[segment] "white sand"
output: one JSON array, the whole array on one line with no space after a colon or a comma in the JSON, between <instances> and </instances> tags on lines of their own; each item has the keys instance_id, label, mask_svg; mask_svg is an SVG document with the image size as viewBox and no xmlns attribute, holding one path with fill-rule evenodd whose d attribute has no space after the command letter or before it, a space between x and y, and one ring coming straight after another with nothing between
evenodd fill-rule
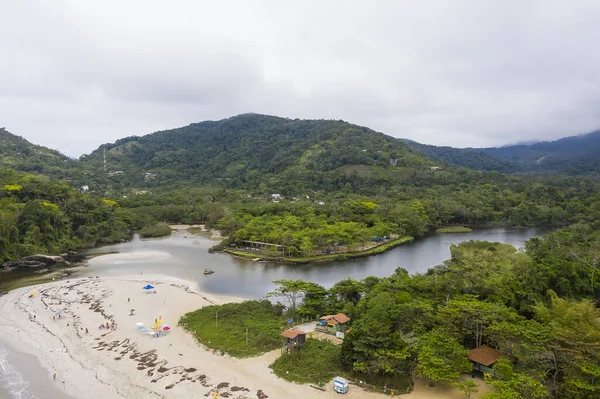
<instances>
[{"instance_id":1,"label":"white sand","mask_svg":"<svg viewBox=\"0 0 600 399\"><path fill-rule=\"evenodd\" d=\"M185 313L207 305L239 300L191 291L187 282L163 276L133 276L135 277L74 279L15 290L0 298L0 310L4 320L0 338L22 351L36 356L48 373L48 379L75 398L204 398L216 391L229 398L339 398L329 387L325 393L303 385L290 383L276 377L267 366L280 354L278 350L256 358L242 360L215 354L199 345L192 336L176 325L179 319ZM139 332L134 323L141 321L149 328L160 315L171 328L167 336L158 338ZM438 392L420 386L409 398L460 398L456 390ZM347 398L384 398L379 394L367 392L357 387L352 386ZM157 293L147 293L141 288L147 283L155 285ZM97 326L108 320L111 326L108 331ZM129 316L131 307L135 309L135 316ZM38 292L32 298L28 297L31 291ZM60 310L62 317L53 319Z\"/></svg>"}]
</instances>

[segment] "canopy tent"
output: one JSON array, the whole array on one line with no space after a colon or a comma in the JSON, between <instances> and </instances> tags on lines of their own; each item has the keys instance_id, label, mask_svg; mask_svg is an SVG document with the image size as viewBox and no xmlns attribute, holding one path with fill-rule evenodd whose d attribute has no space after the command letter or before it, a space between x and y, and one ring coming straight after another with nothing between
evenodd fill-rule
<instances>
[{"instance_id":1,"label":"canopy tent","mask_svg":"<svg viewBox=\"0 0 600 399\"><path fill-rule=\"evenodd\" d=\"M149 290L154 288L155 287L149 284L148 284L142 288L145 290Z\"/></svg>"}]
</instances>

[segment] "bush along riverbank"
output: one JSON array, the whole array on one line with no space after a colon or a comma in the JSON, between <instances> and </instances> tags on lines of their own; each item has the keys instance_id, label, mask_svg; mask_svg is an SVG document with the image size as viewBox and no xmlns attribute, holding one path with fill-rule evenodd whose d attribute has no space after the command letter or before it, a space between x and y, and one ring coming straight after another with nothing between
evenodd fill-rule
<instances>
[{"instance_id":1,"label":"bush along riverbank","mask_svg":"<svg viewBox=\"0 0 600 399\"><path fill-rule=\"evenodd\" d=\"M171 229L168 225L164 224L160 224L155 226L145 227L139 230L140 237L145 238L152 238L170 236L171 234Z\"/></svg>"},{"instance_id":2,"label":"bush along riverbank","mask_svg":"<svg viewBox=\"0 0 600 399\"><path fill-rule=\"evenodd\" d=\"M247 252L240 250L230 249L226 249L223 251L232 255L249 259L257 260L282 262L289 263L296 263L300 264L305 263L311 263L333 261L339 261L348 259L364 257L379 254L386 251L403 244L410 242L415 239L411 236L404 236L362 251L349 252L343 253L332 253L320 255L301 257L286 257L274 255L266 255L254 252Z\"/></svg>"}]
</instances>

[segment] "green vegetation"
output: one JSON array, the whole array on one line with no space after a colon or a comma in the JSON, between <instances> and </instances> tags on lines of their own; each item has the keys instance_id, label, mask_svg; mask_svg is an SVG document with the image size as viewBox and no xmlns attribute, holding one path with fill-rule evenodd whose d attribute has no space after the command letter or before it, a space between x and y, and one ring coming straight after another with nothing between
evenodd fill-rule
<instances>
[{"instance_id":1,"label":"green vegetation","mask_svg":"<svg viewBox=\"0 0 600 399\"><path fill-rule=\"evenodd\" d=\"M351 317L351 326L340 349L339 364L345 374L376 386L405 391L416 373L435 383L453 383L467 367L466 350L487 344L505 353L508 361L499 361L492 397L600 398L600 312L596 306L600 297L600 184L597 177L597 134L555 142L486 151L487 155L442 150L451 158L470 157L465 164L471 167L496 159L493 171L485 172L442 166L394 138L343 121L308 121L249 114L214 122L205 122L141 137L131 137L104 146L76 162L3 131L0 135L0 165L13 169L0 169L0 261L40 252L59 253L71 249L128 239L132 229L142 229L162 223L201 223L219 229L228 238L212 249L221 250L235 246L236 254L248 240L276 244L246 256L297 261L337 259L374 253L439 228L455 226L571 226L528 241L523 252L499 243L469 242L451 248L452 258L424 274L410 275L401 268L387 278L346 279L327 289L312 282L281 280L269 296L285 302L285 308L263 300L205 308L184 316L181 321L203 344L238 357L256 355L281 346L280 334L288 317L309 319L342 312ZM508 175L497 171L543 170L582 174L586 177L536 174ZM46 176L15 172L14 168L69 179L69 183L49 180ZM104 149L110 169L124 172L110 175L103 168ZM296 353L305 362L323 360ZM333 365L336 355L332 350L325 361ZM86 194L72 189L89 185ZM514 161L526 167L513 169ZM464 386L466 394L474 387Z\"/></svg>"},{"instance_id":2,"label":"green vegetation","mask_svg":"<svg viewBox=\"0 0 600 399\"><path fill-rule=\"evenodd\" d=\"M465 233L472 232L472 229L467 227L455 226L451 226L449 227L445 227L436 229L436 233Z\"/></svg>"},{"instance_id":3,"label":"green vegetation","mask_svg":"<svg viewBox=\"0 0 600 399\"><path fill-rule=\"evenodd\" d=\"M144 227L139 231L139 235L144 238L153 237L162 237L171 235L171 229L168 225L164 224L158 224L160 225Z\"/></svg>"},{"instance_id":4,"label":"green vegetation","mask_svg":"<svg viewBox=\"0 0 600 399\"><path fill-rule=\"evenodd\" d=\"M386 278L369 277L361 281L349 279L341 281L328 290L318 284L296 280L279 280L277 288L267 296L280 299L286 307L286 317L315 319L319 315L342 312L351 317L351 327L342 343L339 361L345 375L362 380L371 385L404 391L415 373L429 379L430 383L457 383L461 373L471 371L466 350L487 344L506 354L507 361L500 361L497 367L497 377L490 381L496 391L486 398L523 397L594 398L600 393L600 382L596 371L600 369L600 310L593 304L600 292L600 232L586 224L577 224L528 241L523 252L509 245L472 240L451 248L452 259L424 274L410 275L403 268ZM294 370L294 375L285 378L300 382L324 380L325 374L307 375ZM278 374L291 370L295 358L280 360L286 367L278 367ZM293 353L303 362L314 361L321 368L323 359ZM461 388L466 394L474 392L473 387L462 384ZM302 369L312 370L311 363L303 364ZM334 357L326 362L335 363Z\"/></svg>"},{"instance_id":5,"label":"green vegetation","mask_svg":"<svg viewBox=\"0 0 600 399\"><path fill-rule=\"evenodd\" d=\"M225 251L233 255L249 259L254 259L258 258L262 260L279 261L289 263L299 263L297 264L320 262L337 261L374 255L384 252L399 245L412 241L414 237L405 236L400 238L384 243L363 251L359 250L355 252L335 253L321 255L317 255L305 257L289 257L273 256L258 254L254 252L247 252L228 249Z\"/></svg>"},{"instance_id":6,"label":"green vegetation","mask_svg":"<svg viewBox=\"0 0 600 399\"><path fill-rule=\"evenodd\" d=\"M336 255L370 249L378 237L419 237L428 231L450 226L561 226L600 219L600 183L592 176L584 178L537 175L508 175L448 167L432 170L436 163L397 140L366 128L339 121L313 120L293 120L262 115L246 114L215 122L205 122L141 137L130 137L104 146L77 161L60 158L60 154L37 157L43 150L6 132L8 146L2 158L11 162L14 145L24 146L29 154L23 161L40 163L43 171L54 170L61 161L60 175L68 177L74 187L89 186L93 197L117 202L120 210L129 210L135 227L141 228L162 222L185 223L202 223L211 228L217 227L230 239L212 250L224 250L234 244L241 248L243 239L284 245L286 258L303 259L332 254L323 259L346 257ZM121 170L123 174L110 175L103 168L104 149L109 170ZM267 251L255 257L280 257Z\"/></svg>"},{"instance_id":7,"label":"green vegetation","mask_svg":"<svg viewBox=\"0 0 600 399\"><path fill-rule=\"evenodd\" d=\"M2 183L0 191L0 263L7 260L17 260L23 256L37 253L58 254L84 247L88 247L103 243L111 243L130 238L130 231L135 226L136 220L132 213L118 206L116 202L103 200L97 197L80 193L65 182L49 180L46 176L21 173L8 169L0 169L0 179Z\"/></svg>"},{"instance_id":8,"label":"green vegetation","mask_svg":"<svg viewBox=\"0 0 600 399\"><path fill-rule=\"evenodd\" d=\"M340 364L340 347L326 340L319 340L307 338L306 342L300 349L291 351L287 354L280 357L270 366L277 376L286 380L298 383L326 383L336 376L345 373Z\"/></svg>"},{"instance_id":9,"label":"green vegetation","mask_svg":"<svg viewBox=\"0 0 600 399\"><path fill-rule=\"evenodd\" d=\"M566 173L576 175L596 174L600 172L600 161L597 156L600 151L600 131L596 131L587 134L563 138L552 142L539 142L531 144L523 144L511 145L494 148L463 148L442 147L421 144L410 140L401 139L411 148L437 161L442 162L455 166L487 171L496 171L504 173L527 172L541 172Z\"/></svg>"},{"instance_id":10,"label":"green vegetation","mask_svg":"<svg viewBox=\"0 0 600 399\"><path fill-rule=\"evenodd\" d=\"M283 306L275 305L265 299L261 301L247 301L239 303L233 303L217 306L209 306L186 314L178 322L193 334L199 342L208 347L236 357L249 357L256 356L268 351L281 347L282 339L279 334L285 329L286 319L282 316ZM246 346L246 335L248 339Z\"/></svg>"},{"instance_id":11,"label":"green vegetation","mask_svg":"<svg viewBox=\"0 0 600 399\"><path fill-rule=\"evenodd\" d=\"M3 128L0 128L0 168L8 168L23 172L44 174L54 178L64 178L73 173L77 161L70 159L57 151L41 146L32 144L21 137L10 133Z\"/></svg>"}]
</instances>

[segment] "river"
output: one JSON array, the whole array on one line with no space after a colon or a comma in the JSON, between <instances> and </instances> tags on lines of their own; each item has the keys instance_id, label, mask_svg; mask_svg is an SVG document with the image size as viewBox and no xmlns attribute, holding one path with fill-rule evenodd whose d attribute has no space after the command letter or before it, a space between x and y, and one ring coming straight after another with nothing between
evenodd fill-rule
<instances>
[{"instance_id":1,"label":"river","mask_svg":"<svg viewBox=\"0 0 600 399\"><path fill-rule=\"evenodd\" d=\"M379 255L342 261L302 265L293 265L257 262L237 258L224 254L209 254L208 249L216 243L205 236L190 234L184 231L180 231L167 238L142 240L137 237L130 242L97 248L89 253L119 252L89 259L89 265L78 272L78 276L113 276L139 274L164 274L198 283L199 290L210 293L228 295L245 298L261 298L274 287L273 281L279 279L300 279L318 283L328 288L337 282L348 277L360 279L370 276L385 277L393 273L396 268L402 267L412 274L426 271L450 258L450 245L470 240L484 240L505 243L520 247L531 237L541 235L547 230L538 228L513 229L501 228L475 230L470 233L432 234L426 237L398 247ZM213 269L216 273L205 276L203 272L205 268Z\"/></svg>"}]
</instances>

